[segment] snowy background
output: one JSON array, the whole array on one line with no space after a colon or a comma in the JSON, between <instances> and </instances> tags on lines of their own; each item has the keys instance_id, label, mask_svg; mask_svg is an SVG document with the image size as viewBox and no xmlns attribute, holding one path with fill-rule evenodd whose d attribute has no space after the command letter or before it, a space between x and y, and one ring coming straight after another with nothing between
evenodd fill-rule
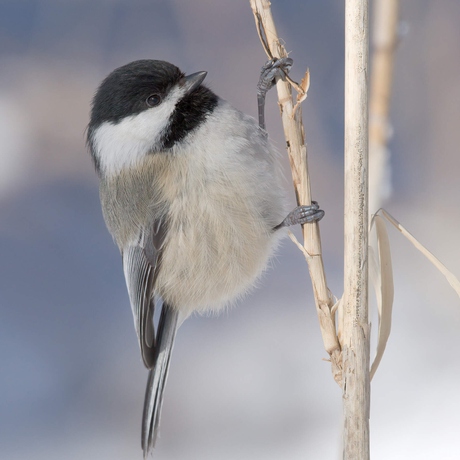
<instances>
[{"instance_id":1,"label":"snowy background","mask_svg":"<svg viewBox=\"0 0 460 460\"><path fill-rule=\"evenodd\" d=\"M146 372L141 363L119 256L101 217L96 176L83 142L91 97L100 80L116 67L139 58L165 59L189 73L208 70L207 85L244 112L256 115L255 86L264 57L247 0L220 2L212 0L0 0L0 459L5 460L141 460L140 427ZM219 317L194 317L185 323L178 334L164 404L162 427L155 458L166 460L340 459L341 393L332 378L319 333L306 264L297 249L287 240L257 290L236 308ZM398 48L392 104L393 138L391 142L394 193L385 206L455 273L460 275L460 154L460 1L402 0L402 17L409 30ZM394 326L384 359L372 385L371 442L373 460L460 459L459 333L460 302L443 278L396 231L390 230L395 272ZM314 196L327 212L321 226L328 281L334 293L341 296L343 263L343 1L272 0L275 19L295 63L291 76L298 80L308 65L311 72L311 85L304 112ZM283 141L275 95L269 98L267 127L282 151ZM289 180L285 181L294 204Z\"/></svg>"}]
</instances>

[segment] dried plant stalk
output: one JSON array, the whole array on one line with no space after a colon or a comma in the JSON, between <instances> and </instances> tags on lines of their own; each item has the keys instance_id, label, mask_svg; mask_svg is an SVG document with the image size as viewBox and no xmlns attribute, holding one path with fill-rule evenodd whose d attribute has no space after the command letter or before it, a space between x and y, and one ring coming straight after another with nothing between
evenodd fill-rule
<instances>
[{"instance_id":1,"label":"dried plant stalk","mask_svg":"<svg viewBox=\"0 0 460 460\"><path fill-rule=\"evenodd\" d=\"M370 330L368 320L368 84L367 80L368 68L368 0L346 0L345 5L345 220L344 224L345 240L344 289L339 335L343 359L343 407L344 419L343 442L343 460L369 460L369 415L370 407L369 340Z\"/></svg>"},{"instance_id":2,"label":"dried plant stalk","mask_svg":"<svg viewBox=\"0 0 460 460\"><path fill-rule=\"evenodd\" d=\"M307 205L311 203L311 193L307 159L307 154L300 102L305 98L310 76L306 73L302 84L298 85L289 78L277 80L277 90L283 126L298 205ZM327 285L322 256L321 243L318 223L303 225L304 248L314 291L315 303L320 325L324 345L331 358L332 370L335 379L340 385L341 379L341 361L340 346L337 338L333 307L333 299ZM282 58L288 55L278 36L270 8L270 2L266 0L250 0L260 38L268 57ZM291 82L299 93L296 106L293 104Z\"/></svg>"},{"instance_id":3,"label":"dried plant stalk","mask_svg":"<svg viewBox=\"0 0 460 460\"><path fill-rule=\"evenodd\" d=\"M373 213L382 206L382 201L388 194L390 190L390 177L389 154L387 147L390 130L389 120L388 120L393 73L395 51L398 40L399 0L374 0L374 18L372 40L372 46L373 50L371 76L369 110L369 211Z\"/></svg>"}]
</instances>

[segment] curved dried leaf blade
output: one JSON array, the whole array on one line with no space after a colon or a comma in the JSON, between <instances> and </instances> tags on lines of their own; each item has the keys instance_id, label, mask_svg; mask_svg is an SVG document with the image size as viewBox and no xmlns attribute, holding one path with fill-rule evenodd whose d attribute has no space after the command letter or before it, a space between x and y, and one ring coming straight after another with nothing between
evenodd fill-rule
<instances>
[{"instance_id":1,"label":"curved dried leaf blade","mask_svg":"<svg viewBox=\"0 0 460 460\"><path fill-rule=\"evenodd\" d=\"M456 292L460 296L460 281L454 274L449 271L445 265L441 263L439 259L438 259L427 249L408 231L396 220L393 216L383 209L381 209L382 214L386 217L388 221L394 225L427 259L443 274L451 286Z\"/></svg>"},{"instance_id":2,"label":"curved dried leaf blade","mask_svg":"<svg viewBox=\"0 0 460 460\"><path fill-rule=\"evenodd\" d=\"M375 215L372 224L375 223L378 248L378 257L375 256L374 251L370 252L370 273L373 280L376 292L379 318L378 337L376 355L372 364L370 374L370 378L372 379L379 365L384 353L391 330L392 314L394 295L394 287L390 246L385 224L382 217Z\"/></svg>"}]
</instances>

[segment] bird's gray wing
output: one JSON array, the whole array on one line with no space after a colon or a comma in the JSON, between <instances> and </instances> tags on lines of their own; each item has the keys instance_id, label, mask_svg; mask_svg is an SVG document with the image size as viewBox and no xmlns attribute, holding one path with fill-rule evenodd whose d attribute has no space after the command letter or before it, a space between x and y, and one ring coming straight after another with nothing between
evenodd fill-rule
<instances>
[{"instance_id":1,"label":"bird's gray wing","mask_svg":"<svg viewBox=\"0 0 460 460\"><path fill-rule=\"evenodd\" d=\"M164 389L168 373L170 358L174 343L176 332L181 323L182 319L177 311L166 304L163 304L160 320L159 321L156 339L155 360L153 369L150 370L146 389L143 414L142 429L142 446L144 454L144 458L147 458L155 444L159 426Z\"/></svg>"},{"instance_id":2,"label":"bird's gray wing","mask_svg":"<svg viewBox=\"0 0 460 460\"><path fill-rule=\"evenodd\" d=\"M140 234L138 244L128 245L123 251L123 267L135 324L142 356L145 366L150 370L147 385L144 406L142 429L142 444L145 459L154 446L159 425L163 393L168 373L170 358L177 329L182 321L178 312L163 302L157 333L155 334L153 323L153 317L155 305L154 293L155 279L161 267L161 256L167 229L166 219L156 220L150 228L150 233L145 237Z\"/></svg>"},{"instance_id":3,"label":"bird's gray wing","mask_svg":"<svg viewBox=\"0 0 460 460\"><path fill-rule=\"evenodd\" d=\"M139 243L129 245L122 250L123 261L123 268L140 348L143 361L146 367L150 369L154 366L155 358L155 333L153 323L154 306L153 293L155 280L161 265L161 252L166 232L165 220L161 219L154 221L147 235L139 235Z\"/></svg>"}]
</instances>

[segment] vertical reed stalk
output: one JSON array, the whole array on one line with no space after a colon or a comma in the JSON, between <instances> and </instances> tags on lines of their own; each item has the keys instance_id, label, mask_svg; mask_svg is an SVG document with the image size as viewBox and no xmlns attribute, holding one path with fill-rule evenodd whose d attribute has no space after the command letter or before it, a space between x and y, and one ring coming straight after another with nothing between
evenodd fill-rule
<instances>
[{"instance_id":1,"label":"vertical reed stalk","mask_svg":"<svg viewBox=\"0 0 460 460\"><path fill-rule=\"evenodd\" d=\"M368 36L369 32L368 13L368 0L346 0L345 5L345 213L344 230L345 234L344 291L339 336L342 350L343 380L343 410L344 418L343 441L343 460L369 460L369 421L370 399L369 356L368 290L368 79Z\"/></svg>"}]
</instances>

